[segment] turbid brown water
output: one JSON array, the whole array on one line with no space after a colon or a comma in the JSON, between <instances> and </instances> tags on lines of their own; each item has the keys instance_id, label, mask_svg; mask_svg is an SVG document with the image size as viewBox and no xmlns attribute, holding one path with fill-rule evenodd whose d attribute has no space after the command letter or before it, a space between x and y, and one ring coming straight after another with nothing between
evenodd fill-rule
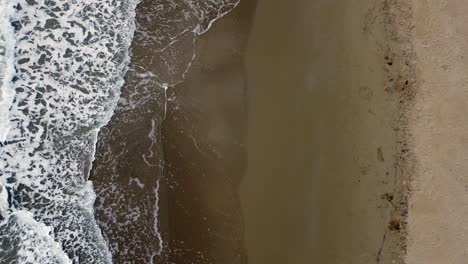
<instances>
[{"instance_id":1,"label":"turbid brown water","mask_svg":"<svg viewBox=\"0 0 468 264\"><path fill-rule=\"evenodd\" d=\"M246 155L245 140L247 125L247 93L244 57L247 40L256 1L242 1L234 11L219 21L196 42L197 57L184 81L169 91L168 96L169 100L167 117L163 125L163 137L166 168L165 173L172 184L167 197L170 234L171 261L178 264L189 263L246 263L243 238L243 220L237 190L246 168Z\"/></svg>"}]
</instances>

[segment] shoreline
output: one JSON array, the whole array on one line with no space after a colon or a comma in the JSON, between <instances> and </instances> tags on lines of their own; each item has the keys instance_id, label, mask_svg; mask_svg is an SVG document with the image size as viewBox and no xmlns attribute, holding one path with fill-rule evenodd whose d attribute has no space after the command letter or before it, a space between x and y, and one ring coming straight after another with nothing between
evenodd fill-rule
<instances>
[{"instance_id":1,"label":"shoreline","mask_svg":"<svg viewBox=\"0 0 468 264\"><path fill-rule=\"evenodd\" d=\"M177 43L185 53L195 47L196 54L184 81L169 89L161 98L168 99L167 116L156 139L164 150L164 158L157 158L158 169L143 170L136 164L132 173L141 171L149 185L157 178L160 189L158 227L164 238L164 253L157 260L178 263L300 264L315 262L331 264L363 264L464 263L468 234L463 227L468 215L467 181L463 176L468 169L464 162L468 141L464 134L468 129L463 120L466 100L464 71L468 68L463 45L468 39L468 33L462 34L465 22L461 0L443 6L415 1L391 0L380 2L366 0L341 2L296 0L288 2L262 0L256 1L241 0L239 6L218 21L196 41L185 39ZM143 58L147 51L140 49Z\"/></svg>"}]
</instances>

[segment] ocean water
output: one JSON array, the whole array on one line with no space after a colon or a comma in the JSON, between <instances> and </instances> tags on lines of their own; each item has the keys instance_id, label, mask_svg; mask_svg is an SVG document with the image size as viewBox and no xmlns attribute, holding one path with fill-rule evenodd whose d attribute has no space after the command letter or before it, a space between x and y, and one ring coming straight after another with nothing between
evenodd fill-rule
<instances>
[{"instance_id":1,"label":"ocean water","mask_svg":"<svg viewBox=\"0 0 468 264\"><path fill-rule=\"evenodd\" d=\"M118 99L129 59L128 52L134 30L134 12L137 1L103 0L77 1L30 0L2 1L1 11L2 39L2 83L0 167L1 183L12 191L13 201L10 209L1 213L6 220L1 223L0 244L4 253L0 255L0 263L16 263L5 259L15 255L18 263L111 263L111 256L106 243L94 218L93 204L95 196L91 182L87 179L95 150L95 144L99 130L110 119ZM11 239L15 240L16 246L11 246ZM55 248L56 252L45 249Z\"/></svg>"},{"instance_id":2,"label":"ocean water","mask_svg":"<svg viewBox=\"0 0 468 264\"><path fill-rule=\"evenodd\" d=\"M182 82L196 55L193 48L198 36L208 30L214 22L237 6L238 0L170 0L144 1L139 4L137 0L0 0L0 187L9 194L8 201L0 200L0 216L0 263L151 263L162 262L168 250L161 233L160 196L160 182L163 178L162 165L164 161L160 143L160 126L165 116L166 89Z\"/></svg>"}]
</instances>

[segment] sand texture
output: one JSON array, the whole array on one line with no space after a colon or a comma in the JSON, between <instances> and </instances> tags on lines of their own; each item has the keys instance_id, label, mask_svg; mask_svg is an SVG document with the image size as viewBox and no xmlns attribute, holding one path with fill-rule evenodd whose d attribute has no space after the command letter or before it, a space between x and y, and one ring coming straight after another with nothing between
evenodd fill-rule
<instances>
[{"instance_id":1,"label":"sand texture","mask_svg":"<svg viewBox=\"0 0 468 264\"><path fill-rule=\"evenodd\" d=\"M409 125L414 139L414 155L416 159L416 169L412 183L412 194L410 199L408 248L407 263L412 264L424 263L431 264L441 263L454 264L468 263L468 231L467 227L468 211L467 173L468 169L468 140L467 136L468 90L467 74L468 70L468 16L467 18L468 7L466 1L453 0L449 1L412 1L414 13L414 27L412 38L417 58L416 64L418 87Z\"/></svg>"}]
</instances>

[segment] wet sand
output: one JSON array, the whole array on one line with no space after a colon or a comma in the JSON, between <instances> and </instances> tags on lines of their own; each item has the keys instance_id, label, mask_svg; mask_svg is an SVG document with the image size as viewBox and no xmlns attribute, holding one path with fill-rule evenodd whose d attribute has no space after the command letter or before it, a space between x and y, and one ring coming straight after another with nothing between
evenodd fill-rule
<instances>
[{"instance_id":1,"label":"wet sand","mask_svg":"<svg viewBox=\"0 0 468 264\"><path fill-rule=\"evenodd\" d=\"M395 90L402 82L397 77L395 51L389 38L394 38L387 7L370 0L350 1L309 1L305 0L283 1L259 0L249 44L246 62L247 67L249 103L248 148L248 169L240 189L246 234L246 245L249 263L261 264L306 263L357 263L401 263L404 247L404 214L405 196L398 167L399 147L398 120L400 115L399 96Z\"/></svg>"}]
</instances>

